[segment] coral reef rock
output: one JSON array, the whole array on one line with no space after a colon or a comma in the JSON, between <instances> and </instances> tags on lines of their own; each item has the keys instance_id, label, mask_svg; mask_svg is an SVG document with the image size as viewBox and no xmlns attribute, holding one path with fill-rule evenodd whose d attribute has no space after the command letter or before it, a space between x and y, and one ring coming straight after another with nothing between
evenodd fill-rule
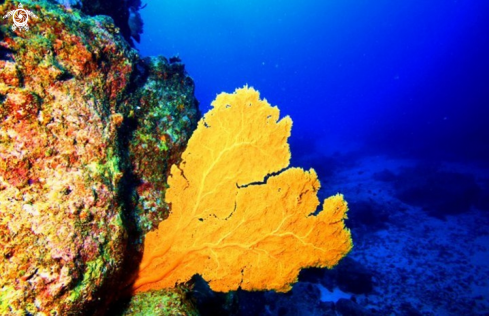
<instances>
[{"instance_id":1,"label":"coral reef rock","mask_svg":"<svg viewBox=\"0 0 489 316\"><path fill-rule=\"evenodd\" d=\"M123 38L111 18L103 16L90 17L79 11L53 2L22 1L23 7L37 15L29 18L29 30L12 28L13 20L3 19L0 27L0 315L75 315L100 313L114 299L128 274L126 262L137 258L138 244L144 231L150 228L152 222L165 217L165 207L156 207L162 199L168 166L176 162L198 119L197 103L193 95L193 83L179 62L170 63L164 58L141 59ZM0 6L0 17L17 8L17 2L5 1Z\"/></svg>"},{"instance_id":2,"label":"coral reef rock","mask_svg":"<svg viewBox=\"0 0 489 316\"><path fill-rule=\"evenodd\" d=\"M139 43L140 41L140 36L143 32L143 22L139 10L145 7L146 5L142 5L141 0L126 0L122 1L118 0L55 0L69 10L77 9L86 14L91 16L100 15L105 15L111 17L118 28L122 36L132 45L134 40Z\"/></svg>"}]
</instances>

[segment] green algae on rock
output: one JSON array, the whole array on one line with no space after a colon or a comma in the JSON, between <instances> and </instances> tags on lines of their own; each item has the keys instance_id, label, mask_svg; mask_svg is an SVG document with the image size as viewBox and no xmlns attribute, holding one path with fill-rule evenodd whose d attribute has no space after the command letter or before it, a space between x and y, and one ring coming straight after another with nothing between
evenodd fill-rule
<instances>
[{"instance_id":1,"label":"green algae on rock","mask_svg":"<svg viewBox=\"0 0 489 316\"><path fill-rule=\"evenodd\" d=\"M141 315L162 316L172 315L173 316L195 316L200 315L193 302L189 297L188 289L178 288L170 290L162 290L140 293L132 298L125 306L124 310L116 311L111 311L120 315L127 316L137 316Z\"/></svg>"},{"instance_id":2,"label":"green algae on rock","mask_svg":"<svg viewBox=\"0 0 489 316\"><path fill-rule=\"evenodd\" d=\"M155 226L168 215L168 206L164 200L164 194L166 190L166 180L169 174L171 165L178 163L187 141L196 125L195 119L199 113L188 111L197 106L196 101L193 95L194 86L193 82L185 73L183 65L176 58L172 58L170 62L165 58L159 57L144 58L144 63L148 71L146 81L139 91L141 95L137 112L140 124L136 128L130 143L130 154L133 170L140 183L137 189L138 199L136 210L138 214L139 227L145 233Z\"/></svg>"},{"instance_id":3,"label":"green algae on rock","mask_svg":"<svg viewBox=\"0 0 489 316\"><path fill-rule=\"evenodd\" d=\"M7 23L0 24L0 292L0 314L73 315L98 312L118 294L117 289L128 272L124 270L129 244L136 244L141 236L131 234L147 230L139 225L164 217L165 209L158 206L165 187L167 167L177 159L198 118L192 83L181 65L168 63L161 59L143 61L118 33L111 19L103 16L89 17L54 3L26 1L22 4L39 17L29 24L30 31L13 31ZM15 8L17 3L6 0L0 7L0 17ZM148 218L140 220L135 213Z\"/></svg>"}]
</instances>

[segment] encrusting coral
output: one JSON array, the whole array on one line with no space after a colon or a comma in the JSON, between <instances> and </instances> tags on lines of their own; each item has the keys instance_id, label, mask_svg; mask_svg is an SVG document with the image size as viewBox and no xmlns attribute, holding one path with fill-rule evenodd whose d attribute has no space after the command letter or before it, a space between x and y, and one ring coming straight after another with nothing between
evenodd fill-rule
<instances>
[{"instance_id":1,"label":"encrusting coral","mask_svg":"<svg viewBox=\"0 0 489 316\"><path fill-rule=\"evenodd\" d=\"M24 8L36 14L37 18L29 19L29 31L12 28L12 17L0 23L0 315L100 315L119 294L118 287L126 283L123 279L139 249L141 234L167 215L163 197L170 166L178 161L186 143L197 122L197 103L193 95L194 84L181 63L175 59L169 61L162 57L141 59L122 37L112 19L106 16L87 16L76 9L69 9L52 1L38 1L22 0ZM19 7L18 1L0 1L0 18ZM185 298L179 290L172 289L167 296Z\"/></svg>"},{"instance_id":2,"label":"encrusting coral","mask_svg":"<svg viewBox=\"0 0 489 316\"><path fill-rule=\"evenodd\" d=\"M221 93L213 103L213 108L200 121L196 130L189 141L180 164L172 166L165 200L172 205L170 216L159 224L158 229L147 234L144 243L144 251L137 278L132 287L133 293L156 289L169 288L189 280L195 274L201 274L214 291L251 290L273 290L284 292L289 291L302 267L332 267L352 249L351 236L343 221L346 217L347 205L341 194L325 199L322 211L316 214L316 209L319 204L317 194L320 184L314 170L305 171L299 168L289 168L290 153L288 143L292 122L288 116L279 120L279 110L259 98L259 93L251 88L245 87L232 94Z\"/></svg>"}]
</instances>

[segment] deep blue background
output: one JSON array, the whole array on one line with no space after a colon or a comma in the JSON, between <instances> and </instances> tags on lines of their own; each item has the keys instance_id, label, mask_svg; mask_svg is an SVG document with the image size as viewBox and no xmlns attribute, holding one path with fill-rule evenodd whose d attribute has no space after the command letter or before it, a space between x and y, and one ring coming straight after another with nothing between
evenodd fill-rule
<instances>
[{"instance_id":1,"label":"deep blue background","mask_svg":"<svg viewBox=\"0 0 489 316\"><path fill-rule=\"evenodd\" d=\"M326 153L363 149L373 154L387 153L406 157L489 162L489 1L437 0L426 1L406 0L399 1L383 0L374 1L348 0L339 1L243 0L200 1L194 0L163 0L150 2L141 12L145 25L139 49L142 55L179 55L196 84L196 94L205 113L217 93L231 91L246 84L254 87L273 105L278 105L284 115L290 115L294 122L292 134L293 156L315 151Z\"/></svg>"}]
</instances>

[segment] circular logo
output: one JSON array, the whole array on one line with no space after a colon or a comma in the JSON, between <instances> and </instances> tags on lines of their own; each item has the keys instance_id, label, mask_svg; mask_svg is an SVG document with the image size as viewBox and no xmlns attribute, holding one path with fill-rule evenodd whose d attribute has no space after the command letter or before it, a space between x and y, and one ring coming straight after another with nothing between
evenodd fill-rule
<instances>
[{"instance_id":1,"label":"circular logo","mask_svg":"<svg viewBox=\"0 0 489 316\"><path fill-rule=\"evenodd\" d=\"M14 32L16 29L23 30L29 30L28 22L29 20L29 16L36 18L38 17L32 12L23 8L23 6L20 2L16 10L12 10L8 12L5 16L2 17L5 19L11 17L12 17L13 22L12 29Z\"/></svg>"},{"instance_id":2,"label":"circular logo","mask_svg":"<svg viewBox=\"0 0 489 316\"><path fill-rule=\"evenodd\" d=\"M22 7L23 6L19 5L19 9L15 10L15 11L13 15L13 20L14 24L18 27L24 27L27 25L28 21L28 14L26 10L22 9Z\"/></svg>"}]
</instances>

